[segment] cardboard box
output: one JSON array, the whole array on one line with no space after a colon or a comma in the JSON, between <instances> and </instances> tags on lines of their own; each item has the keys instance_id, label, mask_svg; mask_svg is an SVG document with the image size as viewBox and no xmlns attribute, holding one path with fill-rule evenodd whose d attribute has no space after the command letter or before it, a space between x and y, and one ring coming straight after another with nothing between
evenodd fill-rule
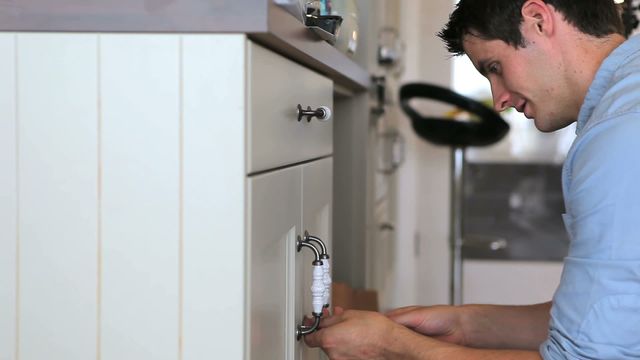
<instances>
[{"instance_id":1,"label":"cardboard box","mask_svg":"<svg viewBox=\"0 0 640 360\"><path fill-rule=\"evenodd\" d=\"M332 288L332 307L339 306L346 310L357 310L378 311L378 299L376 290L357 289L352 289L349 285L344 283L334 282Z\"/></svg>"}]
</instances>

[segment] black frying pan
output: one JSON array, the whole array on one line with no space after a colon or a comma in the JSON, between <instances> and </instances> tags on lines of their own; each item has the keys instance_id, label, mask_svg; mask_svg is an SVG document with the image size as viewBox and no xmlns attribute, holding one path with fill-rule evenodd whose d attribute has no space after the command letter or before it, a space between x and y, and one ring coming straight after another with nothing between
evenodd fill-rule
<instances>
[{"instance_id":1,"label":"black frying pan","mask_svg":"<svg viewBox=\"0 0 640 360\"><path fill-rule=\"evenodd\" d=\"M509 125L492 109L477 101L457 93L449 89L431 84L419 83L409 83L400 88L400 100L402 109L410 118L414 129L418 135L430 142L440 145L446 145L458 147L477 146L485 146L493 144L500 140L508 133ZM479 117L481 121L458 121L453 119L434 117L424 117L411 107L409 101L415 98L431 99L454 105Z\"/></svg>"}]
</instances>

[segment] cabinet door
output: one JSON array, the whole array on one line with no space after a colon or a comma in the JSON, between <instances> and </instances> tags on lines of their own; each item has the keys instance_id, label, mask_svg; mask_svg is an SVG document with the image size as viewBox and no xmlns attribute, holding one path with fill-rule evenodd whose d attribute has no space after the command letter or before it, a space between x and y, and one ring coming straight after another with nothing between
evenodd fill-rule
<instances>
[{"instance_id":1,"label":"cabinet door","mask_svg":"<svg viewBox=\"0 0 640 360\"><path fill-rule=\"evenodd\" d=\"M248 359L256 360L271 359L294 359L293 349L295 342L295 329L294 308L295 296L293 283L295 279L296 238L301 234L301 167L294 167L249 178L248 185L249 211L249 255L248 272L249 314L247 326L249 330L248 339Z\"/></svg>"},{"instance_id":2,"label":"cabinet door","mask_svg":"<svg viewBox=\"0 0 640 360\"><path fill-rule=\"evenodd\" d=\"M316 236L323 240L327 246L329 254L332 255L331 248L332 180L332 158L325 158L302 166L303 211L302 216L303 225L302 232L307 231L312 235ZM305 314L310 316L312 312L312 298L310 289L312 280L312 268L311 264L314 259L312 252L305 251L297 256L297 266L302 268L297 271L296 287L297 295L296 320L299 322ZM312 349L306 346L302 340L296 344L297 359L312 360L319 360L321 352L319 349Z\"/></svg>"}]
</instances>

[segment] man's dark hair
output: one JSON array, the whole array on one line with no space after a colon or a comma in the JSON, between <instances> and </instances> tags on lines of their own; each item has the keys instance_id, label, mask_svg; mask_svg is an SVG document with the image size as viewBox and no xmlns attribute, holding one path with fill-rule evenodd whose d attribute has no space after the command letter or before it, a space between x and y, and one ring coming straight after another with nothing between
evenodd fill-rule
<instances>
[{"instance_id":1,"label":"man's dark hair","mask_svg":"<svg viewBox=\"0 0 640 360\"><path fill-rule=\"evenodd\" d=\"M501 40L517 48L526 46L520 30L520 25L523 20L521 9L526 0L460 0L446 25L437 35L444 41L449 52L455 55L464 55L463 37L468 34L487 40ZM624 34L624 29L618 7L613 0L543 0L546 4L550 5L557 11L564 15L565 20L583 33L599 38L615 33Z\"/></svg>"}]
</instances>

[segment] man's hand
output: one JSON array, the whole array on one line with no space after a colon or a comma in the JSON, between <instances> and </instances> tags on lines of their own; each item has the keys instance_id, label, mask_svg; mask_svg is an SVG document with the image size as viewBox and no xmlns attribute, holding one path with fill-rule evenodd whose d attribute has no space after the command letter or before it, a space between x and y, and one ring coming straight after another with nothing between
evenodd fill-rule
<instances>
[{"instance_id":1,"label":"man's hand","mask_svg":"<svg viewBox=\"0 0 640 360\"><path fill-rule=\"evenodd\" d=\"M538 341L537 337L529 338L534 332L527 330L526 326L539 325L531 321L532 316L542 317L548 310L547 303L529 307L471 306L455 307L451 306L411 307L398 309L391 312L386 316L376 312L356 311L344 311L337 307L334 315L321 320L320 330L304 338L308 346L322 348L331 360L457 360L515 360L540 360L540 354L536 351L481 349L492 343L501 343L500 348L508 348L501 337L505 337L520 348ZM513 335L522 331L526 335ZM482 332L482 336L473 333L478 331ZM464 347L460 345L472 346L477 348Z\"/></svg>"},{"instance_id":2,"label":"man's hand","mask_svg":"<svg viewBox=\"0 0 640 360\"><path fill-rule=\"evenodd\" d=\"M338 307L334 310L334 315L323 319L320 325L320 330L305 337L305 341L309 347L321 347L331 359L374 360L391 359L396 357L395 351L401 351L407 347L402 344L412 333L419 336L403 326L396 323L380 313L364 311L356 311L352 310L344 311Z\"/></svg>"},{"instance_id":3,"label":"man's hand","mask_svg":"<svg viewBox=\"0 0 640 360\"><path fill-rule=\"evenodd\" d=\"M463 308L450 306L432 306L428 307L420 306L412 306L396 309L386 314L390 319L417 332L439 340L460 345L468 345L464 330L462 323L462 318Z\"/></svg>"}]
</instances>

